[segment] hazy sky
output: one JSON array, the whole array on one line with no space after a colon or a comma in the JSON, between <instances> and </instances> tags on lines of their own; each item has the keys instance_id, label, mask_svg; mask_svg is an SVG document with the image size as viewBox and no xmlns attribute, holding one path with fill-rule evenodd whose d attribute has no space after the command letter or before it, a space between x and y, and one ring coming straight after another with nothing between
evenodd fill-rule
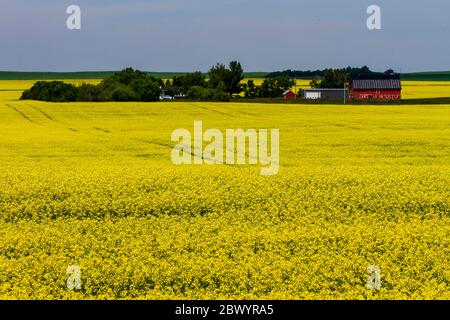
<instances>
[{"instance_id":1,"label":"hazy sky","mask_svg":"<svg viewBox=\"0 0 450 320\"><path fill-rule=\"evenodd\" d=\"M366 64L372 68L381 71L390 68L400 71L450 70L450 0L200 0L70 0L0 0L0 70L47 71L115 70L128 66L154 71L182 71L205 70L212 64L236 59L241 61L246 71L268 71L289 69L312 69L328 67L360 66ZM66 26L66 8L72 4L80 5L82 12L82 30L68 30ZM378 4L382 10L382 30L369 31L366 26L367 7L372 4Z\"/></svg>"}]
</instances>

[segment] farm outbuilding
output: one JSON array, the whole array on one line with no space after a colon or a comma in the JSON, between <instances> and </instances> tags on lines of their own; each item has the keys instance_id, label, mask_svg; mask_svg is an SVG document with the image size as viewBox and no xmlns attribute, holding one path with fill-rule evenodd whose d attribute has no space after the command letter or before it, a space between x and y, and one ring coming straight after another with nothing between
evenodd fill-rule
<instances>
[{"instance_id":1,"label":"farm outbuilding","mask_svg":"<svg viewBox=\"0 0 450 320\"><path fill-rule=\"evenodd\" d=\"M329 88L331 89L323 88L312 88L308 89L303 89L302 92L302 98L307 99L343 99L348 97L348 90L343 88L341 89L337 89Z\"/></svg>"},{"instance_id":2,"label":"farm outbuilding","mask_svg":"<svg viewBox=\"0 0 450 320\"><path fill-rule=\"evenodd\" d=\"M291 100L296 99L297 96L296 95L293 91L289 90L285 91L282 95L285 100Z\"/></svg>"},{"instance_id":3,"label":"farm outbuilding","mask_svg":"<svg viewBox=\"0 0 450 320\"><path fill-rule=\"evenodd\" d=\"M396 101L401 100L401 93L402 89L401 84L400 75L387 74L379 76L361 75L351 76L350 87L350 98L354 100L366 100L389 101Z\"/></svg>"}]
</instances>

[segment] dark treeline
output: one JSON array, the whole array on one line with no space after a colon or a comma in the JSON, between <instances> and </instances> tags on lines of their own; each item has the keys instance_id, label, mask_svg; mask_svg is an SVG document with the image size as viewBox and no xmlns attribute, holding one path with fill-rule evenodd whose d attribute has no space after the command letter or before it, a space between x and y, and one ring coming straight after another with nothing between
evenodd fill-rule
<instances>
[{"instance_id":1,"label":"dark treeline","mask_svg":"<svg viewBox=\"0 0 450 320\"><path fill-rule=\"evenodd\" d=\"M40 81L34 84L32 88L23 92L21 99L28 100L35 100L57 102L72 102L76 101L85 102L127 101L155 101L159 99L162 80L154 78L147 73L132 69L133 68L127 68L105 79L99 85L88 84L84 84L77 86L59 81L54 81L48 82L44 81Z\"/></svg>"},{"instance_id":2,"label":"dark treeline","mask_svg":"<svg viewBox=\"0 0 450 320\"><path fill-rule=\"evenodd\" d=\"M147 102L160 100L165 97L179 97L196 100L227 101L233 96L242 92L243 69L240 63L232 60L227 68L224 64L216 64L209 71L207 77L200 72L189 73L181 76L175 76L164 83L163 80L154 78L148 73L128 68L116 73L105 79L99 85L85 84L77 86L59 81L37 81L32 88L23 92L21 99L26 100L35 100L57 102L78 102L137 101Z\"/></svg>"},{"instance_id":3,"label":"dark treeline","mask_svg":"<svg viewBox=\"0 0 450 320\"><path fill-rule=\"evenodd\" d=\"M294 78L314 75L311 82L311 88L342 88L348 83L349 75L355 74L372 76L376 75L385 76L394 73L391 69L383 73L374 73L366 66L361 68L329 69L321 71L310 71L306 72L289 70L270 74L268 78L264 79L261 85L256 85L252 79L243 84L244 72L241 64L237 61L231 61L228 66L219 63L211 67L206 75L199 71L173 77L164 81L156 78L145 72L128 68L114 74L103 80L98 85L84 84L77 86L59 81L37 81L32 88L23 92L21 99L57 102L102 102L115 101L119 102L130 101L140 101L144 102L157 101L161 99L187 99L205 101L228 101L233 97L239 97L243 91L245 98L280 98L283 92L295 86Z\"/></svg>"},{"instance_id":4,"label":"dark treeline","mask_svg":"<svg viewBox=\"0 0 450 320\"><path fill-rule=\"evenodd\" d=\"M282 77L264 79L260 87L254 84L254 80L249 80L243 87L244 94L246 98L276 98L280 97L286 90L290 90L295 85L295 81L286 76L280 76Z\"/></svg>"},{"instance_id":5,"label":"dark treeline","mask_svg":"<svg viewBox=\"0 0 450 320\"><path fill-rule=\"evenodd\" d=\"M323 78L330 69L319 70L311 71L304 71L292 70L288 69L288 70L269 73L266 77L269 78L275 78L283 76L286 76L290 78L301 78L310 79L319 78ZM360 74L372 75L377 74L384 74L377 72L371 71L369 67L365 66L359 68L349 67L337 70L341 70L349 75Z\"/></svg>"},{"instance_id":6,"label":"dark treeline","mask_svg":"<svg viewBox=\"0 0 450 320\"><path fill-rule=\"evenodd\" d=\"M176 96L178 95L193 100L216 101L229 101L232 96L241 93L243 89L241 83L244 78L244 72L241 64L237 61L231 61L227 67L223 64L218 63L211 68L206 76L201 72L199 71L172 78L172 80L167 80L163 89L165 94L171 96Z\"/></svg>"},{"instance_id":7,"label":"dark treeline","mask_svg":"<svg viewBox=\"0 0 450 320\"><path fill-rule=\"evenodd\" d=\"M165 81L155 78L148 73L128 68L116 73L105 79L98 85L84 84L77 86L59 81L37 81L32 88L23 92L21 99L57 102L102 102L115 101L119 102L130 101L140 101L144 102L155 101L162 99L186 99L206 101L228 101L234 96L238 96L243 92L247 98L265 98L280 97L283 92L295 85L294 81L285 76L272 79L265 79L260 87L250 80L247 84L241 84L245 74L239 61L231 61L228 66L219 63L211 67L206 75L199 71L174 77Z\"/></svg>"}]
</instances>

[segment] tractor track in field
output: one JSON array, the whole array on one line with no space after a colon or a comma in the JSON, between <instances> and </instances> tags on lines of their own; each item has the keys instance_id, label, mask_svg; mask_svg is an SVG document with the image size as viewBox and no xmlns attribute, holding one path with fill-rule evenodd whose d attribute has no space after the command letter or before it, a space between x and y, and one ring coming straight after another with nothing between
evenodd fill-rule
<instances>
[{"instance_id":1,"label":"tractor track in field","mask_svg":"<svg viewBox=\"0 0 450 320\"><path fill-rule=\"evenodd\" d=\"M109 131L109 130L97 127L93 127L93 129L94 129L101 132L106 133L111 133L111 131Z\"/></svg>"},{"instance_id":2,"label":"tractor track in field","mask_svg":"<svg viewBox=\"0 0 450 320\"><path fill-rule=\"evenodd\" d=\"M29 106L32 108L37 111L41 114L46 118L49 120L57 122L56 121L56 120L46 113L40 109L34 106Z\"/></svg>"},{"instance_id":3,"label":"tractor track in field","mask_svg":"<svg viewBox=\"0 0 450 320\"><path fill-rule=\"evenodd\" d=\"M38 112L44 117L49 120L53 122L60 123L60 122L54 118L49 114L45 112L39 108L35 106L29 105L28 106L32 108ZM66 128L66 129L72 132L79 133L79 130L69 127ZM64 124L61 123L63 126Z\"/></svg>"},{"instance_id":4,"label":"tractor track in field","mask_svg":"<svg viewBox=\"0 0 450 320\"><path fill-rule=\"evenodd\" d=\"M35 124L36 125L41 125L31 119L25 114L16 108L12 106L9 104L4 104L8 107L11 108L11 109L19 114L25 119L31 123Z\"/></svg>"},{"instance_id":5,"label":"tractor track in field","mask_svg":"<svg viewBox=\"0 0 450 320\"><path fill-rule=\"evenodd\" d=\"M234 118L236 116L227 113L212 109L202 106L196 104L190 103L190 105L198 108L219 114Z\"/></svg>"},{"instance_id":6,"label":"tractor track in field","mask_svg":"<svg viewBox=\"0 0 450 320\"><path fill-rule=\"evenodd\" d=\"M170 149L182 150L182 149L179 147L175 145L161 140L153 139L148 139L133 138L129 139L132 140L160 146L169 148ZM204 157L203 152L202 154L198 154L194 152L190 151L186 151L186 149L183 149L183 151L184 151L190 154L191 156L205 160L211 161L215 161L217 160L213 159L207 157ZM225 161L221 161L220 164L231 167L237 168L238 167L231 164L230 164ZM249 159L258 161L258 159L249 156ZM227 152L231 149L226 149Z\"/></svg>"},{"instance_id":7,"label":"tractor track in field","mask_svg":"<svg viewBox=\"0 0 450 320\"><path fill-rule=\"evenodd\" d=\"M43 125L31 119L24 113L15 107L9 104L4 104L19 114L26 120L36 125L42 126ZM27 105L29 107L35 110L48 120L53 121L51 122L59 123L59 121L54 119L53 117L35 106ZM70 127L66 127L66 129L70 131L75 133L79 133L79 130Z\"/></svg>"}]
</instances>

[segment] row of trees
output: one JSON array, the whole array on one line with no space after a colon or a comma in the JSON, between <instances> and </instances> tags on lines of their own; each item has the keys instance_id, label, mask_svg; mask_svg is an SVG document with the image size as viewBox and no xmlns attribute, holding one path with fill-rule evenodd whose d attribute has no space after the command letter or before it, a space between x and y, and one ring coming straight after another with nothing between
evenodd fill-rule
<instances>
[{"instance_id":1,"label":"row of trees","mask_svg":"<svg viewBox=\"0 0 450 320\"><path fill-rule=\"evenodd\" d=\"M292 78L307 78L305 79L323 78L331 69L327 69L311 71L304 71L294 70L288 69L288 70L269 73L266 77L269 78L277 78L282 76L286 76ZM352 67L348 67L340 70L344 70L348 74L364 74L368 75L377 74L377 72L371 71L369 67L365 66L361 67L362 68L356 67Z\"/></svg>"},{"instance_id":2,"label":"row of trees","mask_svg":"<svg viewBox=\"0 0 450 320\"><path fill-rule=\"evenodd\" d=\"M280 77L272 79L264 79L260 86L255 85L254 80L249 80L243 87L244 94L246 98L273 98L280 97L286 90L290 90L295 84L295 81L287 77Z\"/></svg>"},{"instance_id":3,"label":"row of trees","mask_svg":"<svg viewBox=\"0 0 450 320\"><path fill-rule=\"evenodd\" d=\"M280 97L284 91L291 89L295 85L295 81L286 76L279 77L275 78L265 79L260 86L257 86L253 80L249 80L246 84L241 84L244 77L243 69L240 63L236 61L231 61L228 67L222 64L217 64L210 69L207 76L199 72L189 73L178 77L174 77L171 81L167 80L164 89L167 94L172 95L178 92L185 92L189 98L200 100L214 100L227 101L234 95L240 95L243 91L246 98L269 98Z\"/></svg>"},{"instance_id":4,"label":"row of trees","mask_svg":"<svg viewBox=\"0 0 450 320\"><path fill-rule=\"evenodd\" d=\"M323 77L322 78L316 77L309 83L312 88L343 88L348 85L351 76L369 76L372 78L384 79L393 75L395 75L394 70L390 69L387 70L383 73L376 72L372 72L367 66L360 68L333 69L327 69Z\"/></svg>"},{"instance_id":5,"label":"row of trees","mask_svg":"<svg viewBox=\"0 0 450 320\"><path fill-rule=\"evenodd\" d=\"M344 88L348 84L349 80L349 75L345 69L328 69L323 78L324 79L314 78L310 83L311 88Z\"/></svg>"},{"instance_id":6,"label":"row of trees","mask_svg":"<svg viewBox=\"0 0 450 320\"><path fill-rule=\"evenodd\" d=\"M197 100L228 101L231 97L233 95L241 93L243 88L241 82L244 78L244 72L241 64L237 61L231 61L227 67L223 64L218 63L209 70L207 76L200 71L184 74L186 75L173 77L172 81L168 80L166 81L164 89L165 94L173 96L181 93L185 94L188 98Z\"/></svg>"},{"instance_id":7,"label":"row of trees","mask_svg":"<svg viewBox=\"0 0 450 320\"><path fill-rule=\"evenodd\" d=\"M160 92L160 88L163 84L162 80L154 78L147 73L132 69L133 68L127 68L103 80L99 85L88 84L84 84L77 86L59 81L54 81L48 82L44 81L40 81L34 84L32 88L23 92L21 99L28 100L35 100L57 102L72 102L76 101L85 102L127 101L142 101L146 102L159 100Z\"/></svg>"},{"instance_id":8,"label":"row of trees","mask_svg":"<svg viewBox=\"0 0 450 320\"><path fill-rule=\"evenodd\" d=\"M264 79L261 85L257 86L253 80L248 80L246 84L242 84L243 72L241 65L237 62L231 62L228 69L222 63L213 66L208 73L208 82L205 75L200 72L190 73L176 77L163 83L161 79L156 79L144 72L130 68L123 70L104 80L99 85L85 84L77 86L59 81L46 82L42 81L37 82L32 88L23 93L21 99L60 102L67 102L78 101L82 102L131 101L142 101L146 102L159 100L162 88L165 94L170 96L183 95L190 99L209 101L229 101L232 95L239 94L243 91L246 98L275 98L280 97L284 91L289 90L295 85L295 81L286 76L275 78ZM342 87L347 78L346 73L340 70L329 70L322 81L314 80L310 83L312 87L331 88Z\"/></svg>"},{"instance_id":9,"label":"row of trees","mask_svg":"<svg viewBox=\"0 0 450 320\"><path fill-rule=\"evenodd\" d=\"M207 77L201 72L189 73L164 82L153 77L148 73L130 68L125 69L105 79L99 85L85 84L77 86L59 81L46 82L42 81L35 83L31 89L24 91L20 99L60 102L84 101L89 102L124 101L158 101L163 90L166 95L174 96L179 95L190 99L216 101L228 101L232 95L241 93L243 89L241 82L244 78L242 65L236 61L232 61L227 68L224 64L216 64L209 71Z\"/></svg>"},{"instance_id":10,"label":"row of trees","mask_svg":"<svg viewBox=\"0 0 450 320\"><path fill-rule=\"evenodd\" d=\"M178 95L190 99L210 101L229 101L233 95L240 95L243 91L246 98L279 98L285 90L289 90L295 85L295 81L287 75L264 79L261 85L256 85L252 79L243 85L244 73L241 64L237 61L231 61L227 67L223 64L215 64L206 75L199 71L178 76L164 82L153 77L148 73L128 68L116 73L110 77L105 79L99 85L85 84L77 86L59 81L46 82L42 81L35 83L31 89L24 91L21 99L61 102L82 101L90 102L105 101L157 101L162 93L173 97ZM310 83L312 88L342 88L349 82L349 74L353 71L367 72L374 75L367 67L356 69L352 68L342 69L327 69L323 76L314 78ZM393 73L392 69L385 72Z\"/></svg>"}]
</instances>

